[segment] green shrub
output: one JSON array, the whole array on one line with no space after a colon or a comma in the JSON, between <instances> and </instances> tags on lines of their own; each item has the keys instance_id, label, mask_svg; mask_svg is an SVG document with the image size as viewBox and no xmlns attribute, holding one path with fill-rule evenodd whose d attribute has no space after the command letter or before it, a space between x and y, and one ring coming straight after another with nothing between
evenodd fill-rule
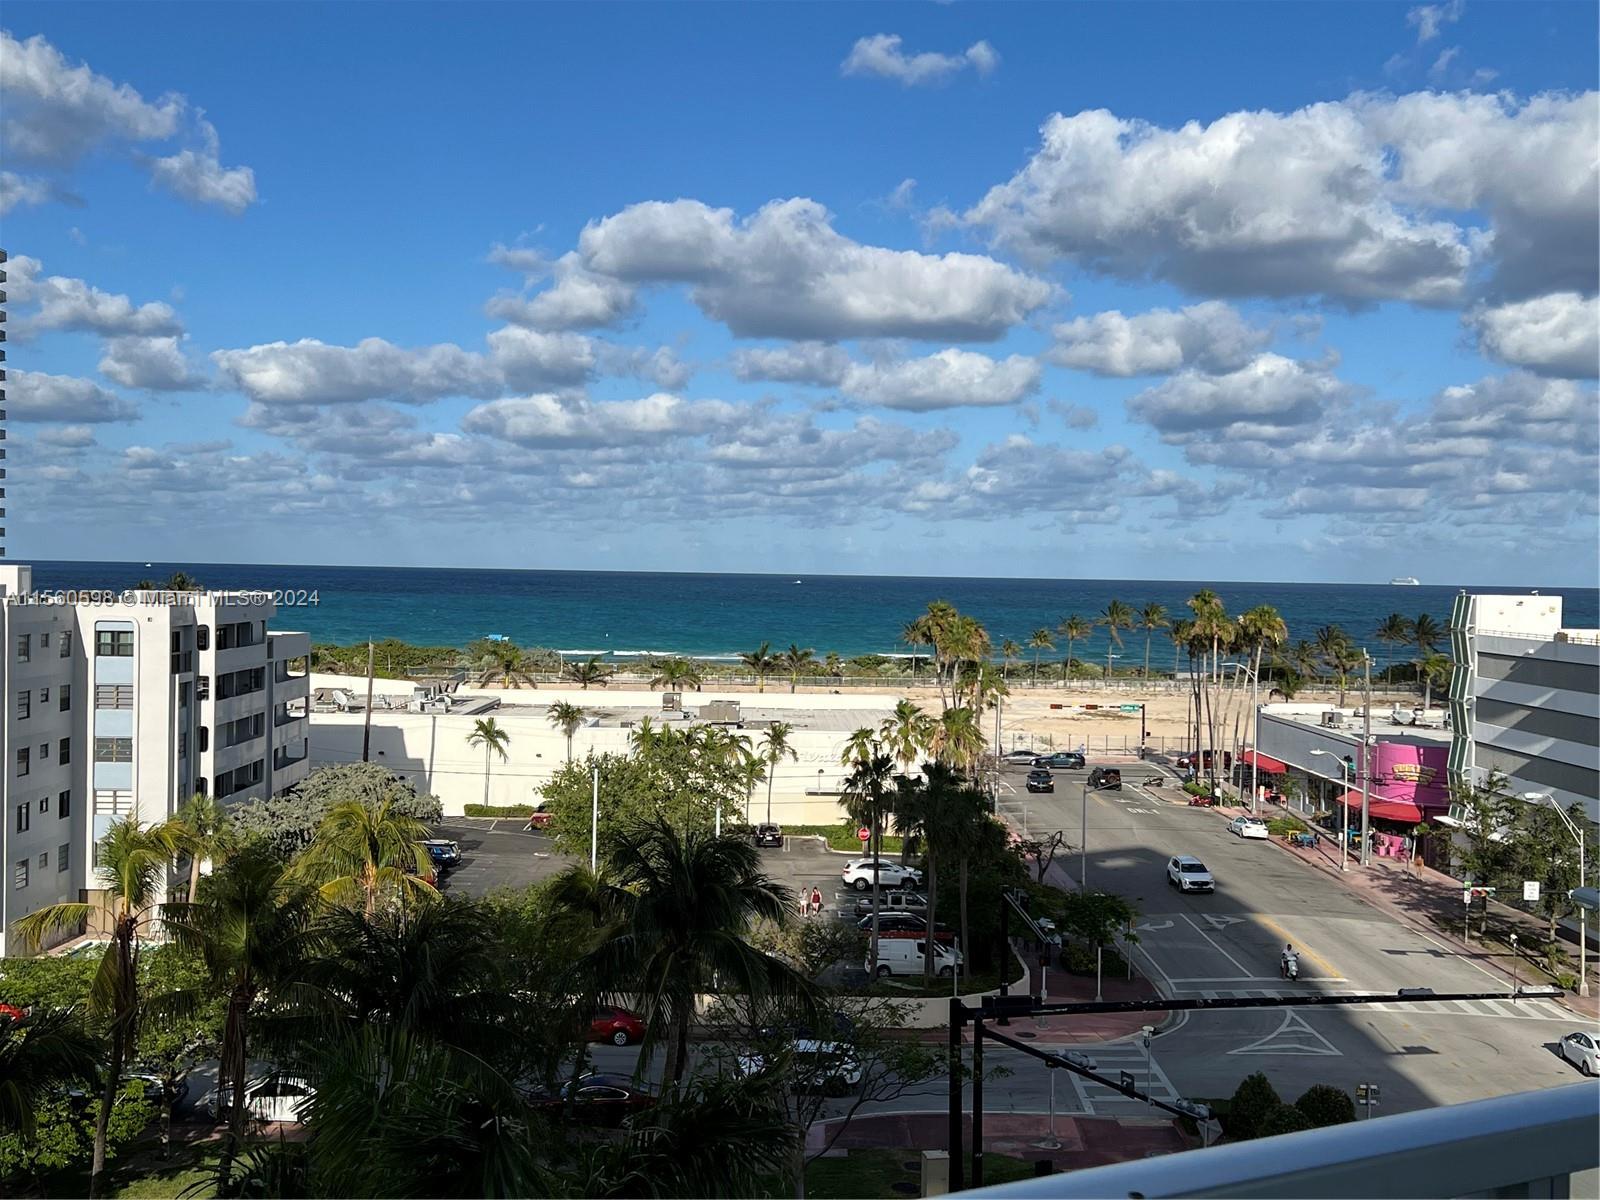
<instances>
[{"instance_id":1,"label":"green shrub","mask_svg":"<svg viewBox=\"0 0 1600 1200\"><path fill-rule=\"evenodd\" d=\"M1243 1079L1232 1097L1227 1130L1230 1137L1243 1140L1261 1136L1264 1122L1276 1109L1283 1106L1280 1098L1265 1075L1256 1071Z\"/></svg>"},{"instance_id":2,"label":"green shrub","mask_svg":"<svg viewBox=\"0 0 1600 1200\"><path fill-rule=\"evenodd\" d=\"M1270 818L1267 823L1269 833L1276 837L1286 837L1294 833L1307 832L1309 827L1299 818L1284 816Z\"/></svg>"},{"instance_id":3,"label":"green shrub","mask_svg":"<svg viewBox=\"0 0 1600 1200\"><path fill-rule=\"evenodd\" d=\"M1186 793L1196 796L1205 796L1210 794L1210 786L1200 781L1191 781L1183 784L1182 788Z\"/></svg>"},{"instance_id":4,"label":"green shrub","mask_svg":"<svg viewBox=\"0 0 1600 1200\"><path fill-rule=\"evenodd\" d=\"M1313 1124L1306 1114L1293 1105L1282 1104L1270 1111L1260 1126L1258 1136L1267 1137L1303 1131L1312 1128Z\"/></svg>"},{"instance_id":5,"label":"green shrub","mask_svg":"<svg viewBox=\"0 0 1600 1200\"><path fill-rule=\"evenodd\" d=\"M1312 1127L1323 1127L1350 1122L1355 1119L1355 1105L1349 1094L1340 1088L1325 1084L1318 1084L1312 1086L1294 1102L1294 1106L1307 1118Z\"/></svg>"},{"instance_id":6,"label":"green shrub","mask_svg":"<svg viewBox=\"0 0 1600 1200\"><path fill-rule=\"evenodd\" d=\"M531 805L523 804L501 805L488 805L480 803L466 803L464 807L464 815L471 817L516 817L527 818L534 811Z\"/></svg>"}]
</instances>

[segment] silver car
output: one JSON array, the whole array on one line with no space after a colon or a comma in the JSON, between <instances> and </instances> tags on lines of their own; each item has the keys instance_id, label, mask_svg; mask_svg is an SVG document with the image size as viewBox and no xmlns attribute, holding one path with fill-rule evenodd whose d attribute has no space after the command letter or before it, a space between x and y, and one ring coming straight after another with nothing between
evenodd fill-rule
<instances>
[{"instance_id":1,"label":"silver car","mask_svg":"<svg viewBox=\"0 0 1600 1200\"><path fill-rule=\"evenodd\" d=\"M1562 1037L1559 1044L1562 1056L1574 1064L1587 1076L1593 1077L1600 1074L1600 1046L1595 1035L1587 1032L1573 1032Z\"/></svg>"}]
</instances>

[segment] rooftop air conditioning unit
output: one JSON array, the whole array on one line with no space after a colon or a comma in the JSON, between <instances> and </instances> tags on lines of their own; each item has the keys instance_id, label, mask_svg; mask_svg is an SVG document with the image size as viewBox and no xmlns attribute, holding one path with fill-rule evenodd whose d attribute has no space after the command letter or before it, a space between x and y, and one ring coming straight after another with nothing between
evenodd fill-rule
<instances>
[{"instance_id":1,"label":"rooftop air conditioning unit","mask_svg":"<svg viewBox=\"0 0 1600 1200\"><path fill-rule=\"evenodd\" d=\"M680 692L663 692L661 707L663 712L669 712L680 711L682 704L682 697Z\"/></svg>"},{"instance_id":2,"label":"rooftop air conditioning unit","mask_svg":"<svg viewBox=\"0 0 1600 1200\"><path fill-rule=\"evenodd\" d=\"M1343 724L1344 714L1339 710L1324 712L1321 717L1321 724L1325 727L1339 727Z\"/></svg>"}]
</instances>

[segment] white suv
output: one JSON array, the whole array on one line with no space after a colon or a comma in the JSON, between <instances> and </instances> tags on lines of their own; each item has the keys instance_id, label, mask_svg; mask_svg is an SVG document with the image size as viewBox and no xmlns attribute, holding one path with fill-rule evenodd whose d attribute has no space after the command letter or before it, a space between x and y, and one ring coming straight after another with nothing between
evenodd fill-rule
<instances>
[{"instance_id":1,"label":"white suv","mask_svg":"<svg viewBox=\"0 0 1600 1200\"><path fill-rule=\"evenodd\" d=\"M1167 865L1168 882L1182 892L1191 891L1214 891L1214 880L1211 874L1198 859L1188 855L1178 855L1171 858Z\"/></svg>"},{"instance_id":2,"label":"white suv","mask_svg":"<svg viewBox=\"0 0 1600 1200\"><path fill-rule=\"evenodd\" d=\"M903 866L897 861L878 859L877 881L880 888L892 889L920 888L922 884L922 873L917 869ZM874 861L871 857L847 861L842 873L843 883L859 891L869 891L874 885Z\"/></svg>"}]
</instances>

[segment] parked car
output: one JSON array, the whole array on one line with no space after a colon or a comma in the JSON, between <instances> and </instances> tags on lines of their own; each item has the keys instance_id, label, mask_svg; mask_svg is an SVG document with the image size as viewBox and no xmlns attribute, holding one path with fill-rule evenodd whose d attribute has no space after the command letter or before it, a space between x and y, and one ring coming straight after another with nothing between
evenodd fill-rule
<instances>
[{"instance_id":1,"label":"parked car","mask_svg":"<svg viewBox=\"0 0 1600 1200\"><path fill-rule=\"evenodd\" d=\"M757 847L782 847L785 839L780 826L775 823L763 823L756 826L754 833L754 842Z\"/></svg>"},{"instance_id":2,"label":"parked car","mask_svg":"<svg viewBox=\"0 0 1600 1200\"><path fill-rule=\"evenodd\" d=\"M601 1005L596 1008L587 1038L589 1042L607 1042L619 1046L625 1046L643 1039L646 1031L644 1019L630 1011L616 1006Z\"/></svg>"},{"instance_id":3,"label":"parked car","mask_svg":"<svg viewBox=\"0 0 1600 1200\"><path fill-rule=\"evenodd\" d=\"M1026 790L1030 793L1054 793L1054 778L1049 770L1042 768L1036 768L1029 771L1026 781Z\"/></svg>"},{"instance_id":4,"label":"parked car","mask_svg":"<svg viewBox=\"0 0 1600 1200\"><path fill-rule=\"evenodd\" d=\"M901 890L879 892L876 899L872 896L864 896L855 903L855 911L858 916L870 916L875 907L882 912L904 912L926 917L928 905L927 897L917 892Z\"/></svg>"},{"instance_id":5,"label":"parked car","mask_svg":"<svg viewBox=\"0 0 1600 1200\"><path fill-rule=\"evenodd\" d=\"M879 859L876 876L879 888L913 888L922 886L922 872L914 868L901 865L897 860ZM872 889L874 882L873 859L856 859L847 864L842 873L842 880L845 885L864 892Z\"/></svg>"},{"instance_id":6,"label":"parked car","mask_svg":"<svg viewBox=\"0 0 1600 1200\"><path fill-rule=\"evenodd\" d=\"M620 1127L629 1116L653 1107L657 1097L637 1085L631 1077L624 1075L590 1073L578 1078L572 1116L577 1123L614 1128ZM533 1097L530 1102L533 1107L552 1115L560 1115L573 1086L572 1080L567 1080L555 1094L544 1094Z\"/></svg>"},{"instance_id":7,"label":"parked car","mask_svg":"<svg viewBox=\"0 0 1600 1200\"><path fill-rule=\"evenodd\" d=\"M799 1039L788 1049L794 1072L795 1091L838 1097L847 1095L860 1084L863 1076L862 1063L850 1047L833 1042ZM767 1069L769 1065L780 1061L780 1055L755 1052L738 1056L737 1063L741 1074L748 1077Z\"/></svg>"},{"instance_id":8,"label":"parked car","mask_svg":"<svg viewBox=\"0 0 1600 1200\"><path fill-rule=\"evenodd\" d=\"M265 1077L248 1081L246 1088L246 1111L251 1118L259 1121L278 1123L299 1123L303 1118L305 1108L316 1093L310 1084L302 1078L274 1071ZM204 1109L219 1120L230 1105L230 1089L214 1090L201 1101Z\"/></svg>"},{"instance_id":9,"label":"parked car","mask_svg":"<svg viewBox=\"0 0 1600 1200\"><path fill-rule=\"evenodd\" d=\"M880 978L895 975L922 975L928 946L926 939L896 939L880 939L877 973ZM961 971L963 959L960 950L942 944L935 940L934 945L934 968L937 975L948 978Z\"/></svg>"},{"instance_id":10,"label":"parked car","mask_svg":"<svg viewBox=\"0 0 1600 1200\"><path fill-rule=\"evenodd\" d=\"M1559 1042L1561 1056L1577 1066L1585 1075L1593 1077L1600 1073L1600 1043L1595 1034L1586 1032L1574 1032L1563 1036Z\"/></svg>"},{"instance_id":11,"label":"parked car","mask_svg":"<svg viewBox=\"0 0 1600 1200\"><path fill-rule=\"evenodd\" d=\"M1210 770L1214 760L1214 752L1208 748L1204 753L1192 751L1179 755L1175 761L1175 765L1182 770ZM1233 756L1231 751L1224 751L1222 759L1224 771L1231 770L1233 765Z\"/></svg>"},{"instance_id":12,"label":"parked car","mask_svg":"<svg viewBox=\"0 0 1600 1200\"><path fill-rule=\"evenodd\" d=\"M0 1002L0 1019L8 1019L20 1025L29 1015L26 1009L8 1003Z\"/></svg>"},{"instance_id":13,"label":"parked car","mask_svg":"<svg viewBox=\"0 0 1600 1200\"><path fill-rule=\"evenodd\" d=\"M1201 861L1191 855L1176 855L1171 858L1167 865L1168 883L1182 891L1214 891L1214 879Z\"/></svg>"},{"instance_id":14,"label":"parked car","mask_svg":"<svg viewBox=\"0 0 1600 1200\"><path fill-rule=\"evenodd\" d=\"M1036 751L1025 749L1017 749L1005 753L1001 757L1001 763L1008 765L1019 765L1032 766L1038 756Z\"/></svg>"},{"instance_id":15,"label":"parked car","mask_svg":"<svg viewBox=\"0 0 1600 1200\"><path fill-rule=\"evenodd\" d=\"M913 937L925 935L929 926L926 916L910 911L886 911L879 915L878 923L880 937ZM945 926L935 925L934 938L941 943L954 942L954 931ZM858 928L870 936L873 921L870 912L858 919Z\"/></svg>"},{"instance_id":16,"label":"parked car","mask_svg":"<svg viewBox=\"0 0 1600 1200\"><path fill-rule=\"evenodd\" d=\"M1064 769L1082 769L1086 764L1084 755L1078 752L1070 751L1058 751L1047 755L1034 757L1030 765L1035 768Z\"/></svg>"},{"instance_id":17,"label":"parked car","mask_svg":"<svg viewBox=\"0 0 1600 1200\"><path fill-rule=\"evenodd\" d=\"M1088 786L1092 789L1121 790L1121 774L1118 768L1096 767L1091 772L1088 778Z\"/></svg>"},{"instance_id":18,"label":"parked car","mask_svg":"<svg viewBox=\"0 0 1600 1200\"><path fill-rule=\"evenodd\" d=\"M787 1040L815 1039L820 1036L847 1043L854 1043L858 1036L855 1019L848 1013L840 1010L834 1010L822 1015L817 1027L804 1020L797 1020L782 1026L765 1026L756 1030L756 1040L763 1042L781 1042Z\"/></svg>"},{"instance_id":19,"label":"parked car","mask_svg":"<svg viewBox=\"0 0 1600 1200\"><path fill-rule=\"evenodd\" d=\"M440 870L447 871L460 864L461 858L460 848L457 842L447 839L425 839L420 843L427 852L435 867Z\"/></svg>"},{"instance_id":20,"label":"parked car","mask_svg":"<svg viewBox=\"0 0 1600 1200\"><path fill-rule=\"evenodd\" d=\"M1270 835L1266 822L1260 818L1246 815L1241 815L1230 822L1227 827L1229 831L1245 839L1254 839L1267 840Z\"/></svg>"},{"instance_id":21,"label":"parked car","mask_svg":"<svg viewBox=\"0 0 1600 1200\"><path fill-rule=\"evenodd\" d=\"M524 832L539 832L548 828L553 819L553 815L544 809L542 805L533 810L530 814Z\"/></svg>"}]
</instances>

